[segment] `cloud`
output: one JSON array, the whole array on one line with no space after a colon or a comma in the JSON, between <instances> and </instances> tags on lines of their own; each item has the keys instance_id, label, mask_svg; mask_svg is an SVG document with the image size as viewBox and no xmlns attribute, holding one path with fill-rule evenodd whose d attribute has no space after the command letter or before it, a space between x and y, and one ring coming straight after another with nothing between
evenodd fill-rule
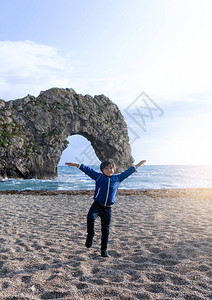
<instances>
[{"instance_id":1,"label":"cloud","mask_svg":"<svg viewBox=\"0 0 212 300\"><path fill-rule=\"evenodd\" d=\"M95 95L96 94L104 94L114 100L117 94L116 91L121 89L121 82L118 78L111 76L104 76L102 77L97 74L92 74L93 70L89 69L81 63L74 51L67 53L62 52L56 48L47 45L39 44L28 40L26 41L0 41L0 99L8 100L21 98L29 94L36 96L42 91L52 87L69 88L73 88L78 93Z\"/></svg>"},{"instance_id":2,"label":"cloud","mask_svg":"<svg viewBox=\"0 0 212 300\"><path fill-rule=\"evenodd\" d=\"M71 78L74 68L75 62L70 59L74 56L70 54L60 54L56 48L49 46L35 43L31 41L0 41L0 92L1 90L0 98L7 100L12 98L10 97L22 97L30 93L34 95L39 93L40 90L67 83L67 78Z\"/></svg>"}]
</instances>

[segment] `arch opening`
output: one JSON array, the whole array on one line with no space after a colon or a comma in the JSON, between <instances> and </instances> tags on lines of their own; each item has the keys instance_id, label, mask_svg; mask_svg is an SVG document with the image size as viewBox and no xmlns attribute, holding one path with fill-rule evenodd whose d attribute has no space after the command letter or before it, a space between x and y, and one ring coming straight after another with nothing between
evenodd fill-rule
<instances>
[{"instance_id":1,"label":"arch opening","mask_svg":"<svg viewBox=\"0 0 212 300\"><path fill-rule=\"evenodd\" d=\"M68 144L67 148L63 151L58 165L60 166L65 165L65 162L69 162L82 163L89 165L95 165L100 164L100 160L99 160L91 143L87 138L82 135L78 134L74 134L72 135L71 135L67 138Z\"/></svg>"}]
</instances>

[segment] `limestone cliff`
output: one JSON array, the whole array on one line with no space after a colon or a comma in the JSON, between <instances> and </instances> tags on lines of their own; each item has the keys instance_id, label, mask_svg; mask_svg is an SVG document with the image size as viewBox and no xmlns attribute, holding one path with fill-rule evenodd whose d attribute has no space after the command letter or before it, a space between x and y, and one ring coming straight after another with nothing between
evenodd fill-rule
<instances>
[{"instance_id":1,"label":"limestone cliff","mask_svg":"<svg viewBox=\"0 0 212 300\"><path fill-rule=\"evenodd\" d=\"M126 124L122 115L118 108L113 102L103 95L92 97L88 95L83 96L77 93L72 89L64 89L54 88L40 93L38 97L29 95L21 99L6 102L0 99L0 176L11 178L38 178L43 179L57 177L57 167L62 153L68 144L67 140L68 136L76 134L82 135L90 141L100 161L110 158L114 159L119 167L118 171L122 171L133 163Z\"/></svg>"}]
</instances>

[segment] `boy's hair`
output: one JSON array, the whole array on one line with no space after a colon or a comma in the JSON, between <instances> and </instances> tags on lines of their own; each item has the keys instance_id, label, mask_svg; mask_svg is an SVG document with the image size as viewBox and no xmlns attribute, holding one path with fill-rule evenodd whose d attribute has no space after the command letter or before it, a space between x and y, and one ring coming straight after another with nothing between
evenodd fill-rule
<instances>
[{"instance_id":1,"label":"boy's hair","mask_svg":"<svg viewBox=\"0 0 212 300\"><path fill-rule=\"evenodd\" d=\"M110 159L103 161L100 166L100 169L103 173L103 169L108 166L111 165L116 171L116 166L114 160L113 159Z\"/></svg>"}]
</instances>

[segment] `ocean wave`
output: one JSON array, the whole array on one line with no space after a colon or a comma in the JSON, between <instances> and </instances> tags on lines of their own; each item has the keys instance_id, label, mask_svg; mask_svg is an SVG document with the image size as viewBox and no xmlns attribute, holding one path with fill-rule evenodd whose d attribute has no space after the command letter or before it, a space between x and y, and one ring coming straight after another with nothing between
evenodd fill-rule
<instances>
[{"instance_id":1,"label":"ocean wave","mask_svg":"<svg viewBox=\"0 0 212 300\"><path fill-rule=\"evenodd\" d=\"M183 188L204 188L212 187L212 166L150 166L146 165L139 168L137 172L130 176L121 183L120 189L140 189ZM58 178L44 180L36 179L3 179L0 183L0 190L66 190L89 189L94 189L95 183L93 180L76 168L70 168L66 166L58 166ZM91 166L98 171L99 171L98 166Z\"/></svg>"}]
</instances>

